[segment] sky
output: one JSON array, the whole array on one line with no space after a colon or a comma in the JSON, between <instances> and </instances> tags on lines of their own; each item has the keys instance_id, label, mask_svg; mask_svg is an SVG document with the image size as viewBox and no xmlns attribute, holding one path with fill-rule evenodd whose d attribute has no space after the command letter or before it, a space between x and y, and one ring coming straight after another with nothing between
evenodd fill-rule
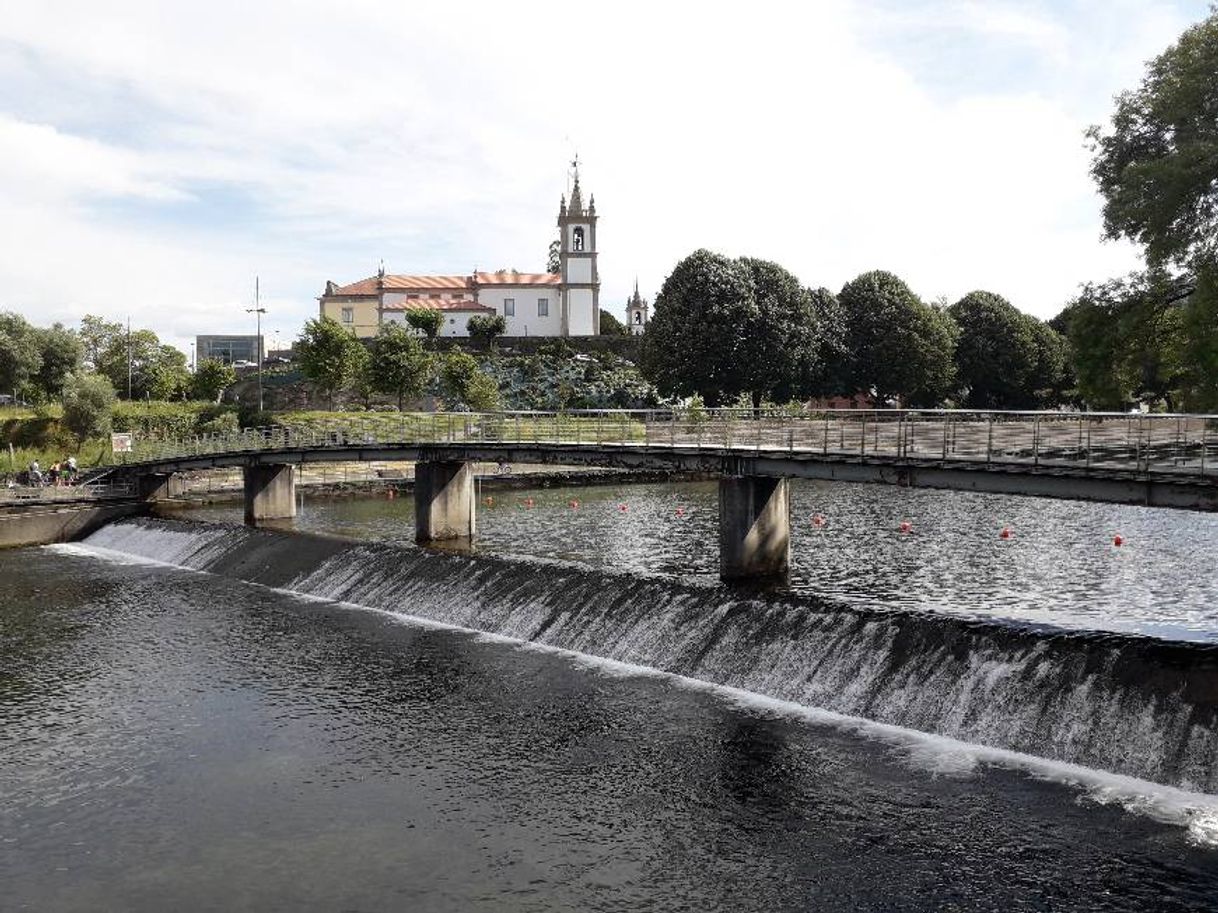
<instances>
[{"instance_id":1,"label":"sky","mask_svg":"<svg viewBox=\"0 0 1218 913\"><path fill-rule=\"evenodd\" d=\"M287 344L311 316L327 280L345 284L376 273L461 273L502 268L541 272L576 153L584 192L596 194L602 307L621 317L634 282L651 299L678 260L699 248L778 261L809 286L834 289L871 268L894 271L927 301L987 288L1043 319L1058 312L1082 283L1120 275L1140 265L1134 247L1101 240L1101 202L1089 177L1085 127L1106 121L1116 92L1137 86L1147 61L1208 12L1208 0L816 0L802 2L428 3L298 0L0 1L0 306L41 324L98 314L150 328L185 351L196 333L253 332L254 282L259 276L268 345Z\"/></svg>"}]
</instances>

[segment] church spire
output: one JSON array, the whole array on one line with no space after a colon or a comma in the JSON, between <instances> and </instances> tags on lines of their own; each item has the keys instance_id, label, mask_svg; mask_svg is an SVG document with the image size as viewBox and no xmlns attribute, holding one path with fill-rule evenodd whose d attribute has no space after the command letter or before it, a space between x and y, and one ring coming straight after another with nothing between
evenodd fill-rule
<instances>
[{"instance_id":1,"label":"church spire","mask_svg":"<svg viewBox=\"0 0 1218 913\"><path fill-rule=\"evenodd\" d=\"M578 170L576 167L572 192L568 210L568 214L572 216L579 216L583 214L583 208Z\"/></svg>"}]
</instances>

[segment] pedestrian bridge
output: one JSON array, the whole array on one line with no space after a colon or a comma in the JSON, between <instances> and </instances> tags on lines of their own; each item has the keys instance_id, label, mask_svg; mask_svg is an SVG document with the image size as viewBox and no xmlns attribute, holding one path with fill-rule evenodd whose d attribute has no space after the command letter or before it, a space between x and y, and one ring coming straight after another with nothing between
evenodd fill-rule
<instances>
[{"instance_id":1,"label":"pedestrian bridge","mask_svg":"<svg viewBox=\"0 0 1218 913\"><path fill-rule=\"evenodd\" d=\"M153 499L177 494L177 473L238 465L244 469L247 523L295 516L295 467L312 461L416 461L416 538L421 542L474 537L476 529L473 462L504 462L670 469L720 474L721 572L726 579L783 572L789 556L789 478L838 480L1103 501L1197 510L1218 510L1218 416L919 410L675 410L460 413L356 413L347 418L284 425L169 441L139 440L131 453L116 455L117 469L137 481L144 496Z\"/></svg>"}]
</instances>

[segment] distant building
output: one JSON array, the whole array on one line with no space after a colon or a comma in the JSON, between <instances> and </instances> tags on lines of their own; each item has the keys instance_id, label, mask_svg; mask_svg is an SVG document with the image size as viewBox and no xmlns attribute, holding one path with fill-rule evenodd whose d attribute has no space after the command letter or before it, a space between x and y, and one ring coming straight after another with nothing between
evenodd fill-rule
<instances>
[{"instance_id":1,"label":"distant building","mask_svg":"<svg viewBox=\"0 0 1218 913\"><path fill-rule=\"evenodd\" d=\"M265 358L264 338L256 335L198 335L196 339L196 355L197 361L212 359L228 364L244 361L254 363Z\"/></svg>"},{"instance_id":2,"label":"distant building","mask_svg":"<svg viewBox=\"0 0 1218 913\"><path fill-rule=\"evenodd\" d=\"M641 297L636 279L633 296L627 301L626 311L627 317L626 324L630 333L634 335L641 335L644 331L649 320L649 303Z\"/></svg>"},{"instance_id":3,"label":"distant building","mask_svg":"<svg viewBox=\"0 0 1218 913\"><path fill-rule=\"evenodd\" d=\"M393 275L380 270L377 275L342 287L328 281L319 302L320 314L336 320L359 337L373 337L383 323L405 323L405 311L414 308L436 309L447 315L440 334L444 336L468 336L467 321L471 316L498 314L506 318L506 336L590 336L599 334L599 276L597 266L596 228L597 218L593 197L584 207L577 170L569 204L563 196L557 222L560 232L560 273L522 273L512 270L454 275Z\"/></svg>"}]
</instances>

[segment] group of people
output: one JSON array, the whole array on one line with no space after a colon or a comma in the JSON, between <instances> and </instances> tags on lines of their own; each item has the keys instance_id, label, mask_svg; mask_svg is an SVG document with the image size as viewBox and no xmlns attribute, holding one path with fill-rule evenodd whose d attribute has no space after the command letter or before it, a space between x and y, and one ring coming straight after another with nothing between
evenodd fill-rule
<instances>
[{"instance_id":1,"label":"group of people","mask_svg":"<svg viewBox=\"0 0 1218 913\"><path fill-rule=\"evenodd\" d=\"M49 485L56 487L73 484L78 474L78 470L75 457L70 456L52 464L48 471L44 474L37 460L32 461L28 469L29 484L38 486Z\"/></svg>"}]
</instances>

